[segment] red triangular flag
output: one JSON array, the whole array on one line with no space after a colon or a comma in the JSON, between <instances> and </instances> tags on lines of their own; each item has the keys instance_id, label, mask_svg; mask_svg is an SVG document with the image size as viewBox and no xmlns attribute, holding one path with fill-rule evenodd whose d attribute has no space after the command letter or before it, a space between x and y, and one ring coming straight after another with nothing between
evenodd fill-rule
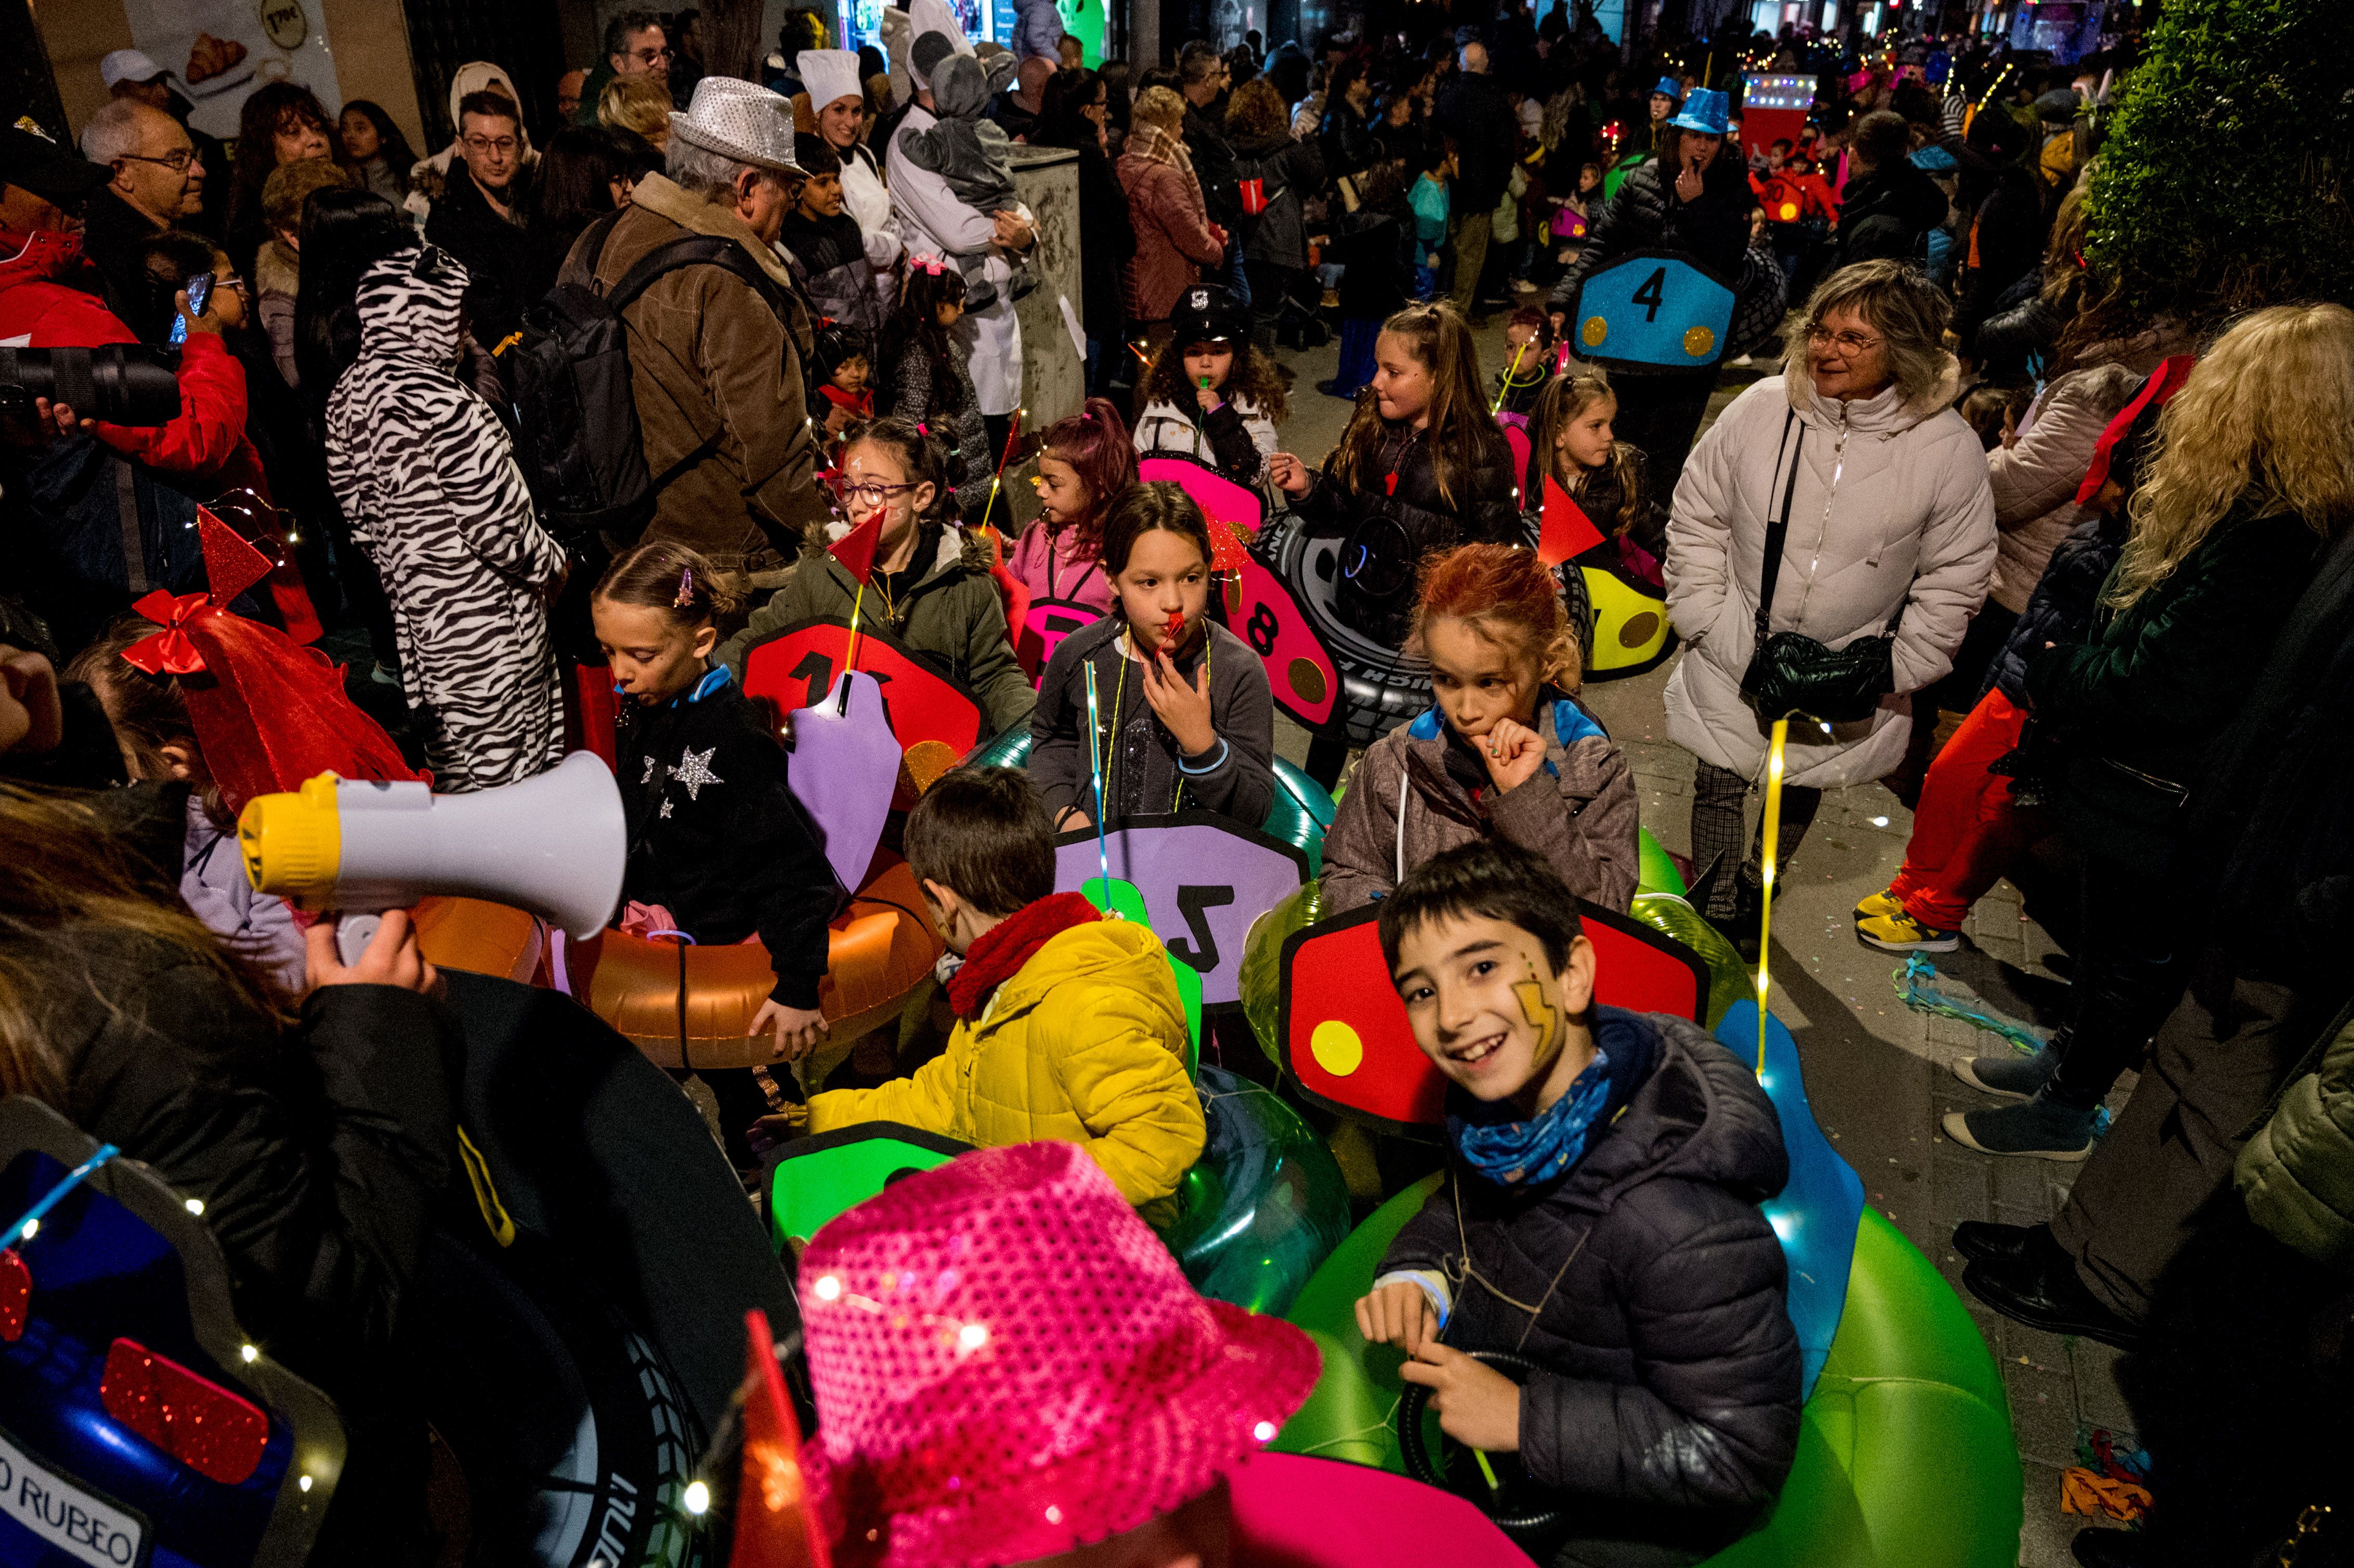
<instances>
[{"instance_id":1,"label":"red triangular flag","mask_svg":"<svg viewBox=\"0 0 2354 1568\"><path fill-rule=\"evenodd\" d=\"M1559 482L1549 474L1544 477L1538 555L1547 567L1557 566L1604 542L1604 536Z\"/></svg>"},{"instance_id":2,"label":"red triangular flag","mask_svg":"<svg viewBox=\"0 0 2354 1568\"><path fill-rule=\"evenodd\" d=\"M1213 546L1212 575L1238 578L1247 557L1246 548L1236 526L1221 519L1212 518L1209 523Z\"/></svg>"},{"instance_id":3,"label":"red triangular flag","mask_svg":"<svg viewBox=\"0 0 2354 1568\"><path fill-rule=\"evenodd\" d=\"M747 1375L742 1388L743 1446L729 1568L831 1568L831 1555L801 1457L801 1439L798 1422L781 1376L766 1313L756 1308L747 1312L748 1343Z\"/></svg>"},{"instance_id":4,"label":"red triangular flag","mask_svg":"<svg viewBox=\"0 0 2354 1568\"><path fill-rule=\"evenodd\" d=\"M274 567L260 552L207 509L200 505L196 508L200 542L209 591L207 599L217 608L226 608L249 588L269 576Z\"/></svg>"},{"instance_id":5,"label":"red triangular flag","mask_svg":"<svg viewBox=\"0 0 2354 1568\"><path fill-rule=\"evenodd\" d=\"M878 551L885 509L879 506L871 515L829 546L830 553L843 565L854 583L862 584L867 579Z\"/></svg>"}]
</instances>

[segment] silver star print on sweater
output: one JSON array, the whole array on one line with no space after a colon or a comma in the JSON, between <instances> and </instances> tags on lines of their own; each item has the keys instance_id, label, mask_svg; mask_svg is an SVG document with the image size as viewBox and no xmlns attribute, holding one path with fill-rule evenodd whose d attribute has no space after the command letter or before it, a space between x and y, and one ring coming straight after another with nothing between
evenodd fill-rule
<instances>
[{"instance_id":1,"label":"silver star print on sweater","mask_svg":"<svg viewBox=\"0 0 2354 1568\"><path fill-rule=\"evenodd\" d=\"M698 753L692 750L683 751L681 763L668 769L669 777L679 781L688 789L690 800L699 801L699 789L706 784L716 784L725 781L710 770L709 764L716 750L716 747Z\"/></svg>"}]
</instances>

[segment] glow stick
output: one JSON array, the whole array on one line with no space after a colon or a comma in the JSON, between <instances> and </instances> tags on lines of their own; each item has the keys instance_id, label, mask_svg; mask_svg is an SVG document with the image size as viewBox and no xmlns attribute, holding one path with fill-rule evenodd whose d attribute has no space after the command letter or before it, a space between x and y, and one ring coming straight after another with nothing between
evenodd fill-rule
<instances>
[{"instance_id":1,"label":"glow stick","mask_svg":"<svg viewBox=\"0 0 2354 1568\"><path fill-rule=\"evenodd\" d=\"M1511 388L1512 376L1528 344L1524 342L1516 349L1495 403L1491 408L1491 418L1500 410L1501 404Z\"/></svg>"},{"instance_id":2,"label":"glow stick","mask_svg":"<svg viewBox=\"0 0 2354 1568\"><path fill-rule=\"evenodd\" d=\"M1017 408L1015 418L1009 430L1008 440L996 470L992 476L991 486L979 526L987 527L999 491L1002 471L1021 431L1022 420L1026 412L1025 408Z\"/></svg>"},{"instance_id":3,"label":"glow stick","mask_svg":"<svg viewBox=\"0 0 2354 1568\"><path fill-rule=\"evenodd\" d=\"M1757 1073L1763 1074L1766 1046L1766 1008L1769 987L1768 963L1772 904L1776 874L1776 855L1785 749L1788 722L1787 715L1774 722L1770 741L1762 834L1762 893L1758 968L1755 980L1759 1022Z\"/></svg>"},{"instance_id":4,"label":"glow stick","mask_svg":"<svg viewBox=\"0 0 2354 1568\"><path fill-rule=\"evenodd\" d=\"M1109 913L1111 902L1104 817L1101 736L1096 669L1091 660L1083 662L1090 731L1089 758L1095 804L1095 825L1097 832L1099 868L1106 910Z\"/></svg>"}]
</instances>

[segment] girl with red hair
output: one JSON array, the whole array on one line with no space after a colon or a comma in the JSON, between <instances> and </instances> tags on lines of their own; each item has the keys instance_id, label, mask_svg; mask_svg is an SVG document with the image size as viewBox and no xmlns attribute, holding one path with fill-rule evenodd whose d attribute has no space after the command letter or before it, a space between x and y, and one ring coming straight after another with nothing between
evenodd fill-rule
<instances>
[{"instance_id":1,"label":"girl with red hair","mask_svg":"<svg viewBox=\"0 0 2354 1568\"><path fill-rule=\"evenodd\" d=\"M1617 913L1628 909L1637 883L1638 809L1630 767L1601 726L1577 701L1583 660L1551 572L1524 546L1474 543L1426 559L1422 570L1409 647L1428 660L1436 701L1429 711L1369 747L1340 805L1324 846L1323 885L1328 913L1343 913L1390 893L1416 865L1444 851L1481 839L1500 838L1543 855L1574 895Z\"/></svg>"},{"instance_id":2,"label":"girl with red hair","mask_svg":"<svg viewBox=\"0 0 2354 1568\"><path fill-rule=\"evenodd\" d=\"M1100 560L1104 517L1112 503L1139 479L1138 461L1126 425L1113 404L1100 397L1087 399L1080 413L1060 420L1043 432L1035 486L1040 504L1040 515L1023 529L1007 557L1007 567L1031 592L1027 623L1013 628L1017 644L1034 652L1036 667L1043 668L1061 638L1108 612L1114 592Z\"/></svg>"}]
</instances>

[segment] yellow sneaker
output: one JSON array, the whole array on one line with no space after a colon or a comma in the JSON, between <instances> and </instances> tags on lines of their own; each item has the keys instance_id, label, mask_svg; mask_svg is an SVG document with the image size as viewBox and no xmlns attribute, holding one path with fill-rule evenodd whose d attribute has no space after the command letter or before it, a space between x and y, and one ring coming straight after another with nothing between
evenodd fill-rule
<instances>
[{"instance_id":1,"label":"yellow sneaker","mask_svg":"<svg viewBox=\"0 0 2354 1568\"><path fill-rule=\"evenodd\" d=\"M1929 928L1901 912L1892 916L1885 916L1859 919L1855 928L1860 940L1868 945L1889 952L1946 952L1957 949L1960 944L1959 931Z\"/></svg>"},{"instance_id":2,"label":"yellow sneaker","mask_svg":"<svg viewBox=\"0 0 2354 1568\"><path fill-rule=\"evenodd\" d=\"M1903 904L1893 895L1893 890L1882 890L1865 898L1855 906L1854 918L1858 922L1874 918L1889 918L1903 916Z\"/></svg>"}]
</instances>

